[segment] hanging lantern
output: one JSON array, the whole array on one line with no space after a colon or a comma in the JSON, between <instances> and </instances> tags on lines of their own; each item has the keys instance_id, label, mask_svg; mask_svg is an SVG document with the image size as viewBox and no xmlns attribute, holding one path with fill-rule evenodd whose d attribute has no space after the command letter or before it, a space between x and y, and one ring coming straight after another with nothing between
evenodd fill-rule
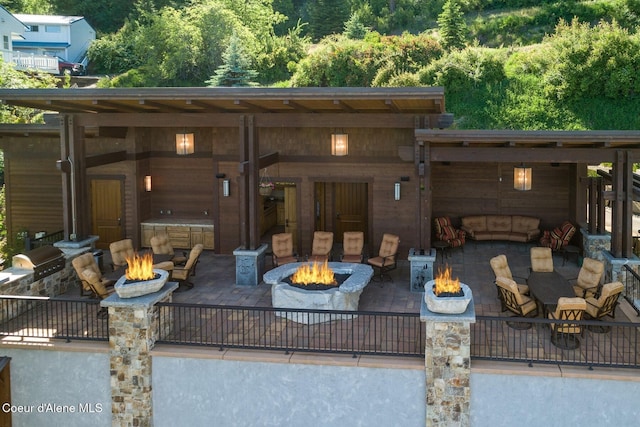
<instances>
[{"instance_id":1,"label":"hanging lantern","mask_svg":"<svg viewBox=\"0 0 640 427\"><path fill-rule=\"evenodd\" d=\"M525 191L531 190L532 182L532 169L529 167L525 167L523 163L520 164L522 165L514 167L514 190Z\"/></svg>"}]
</instances>

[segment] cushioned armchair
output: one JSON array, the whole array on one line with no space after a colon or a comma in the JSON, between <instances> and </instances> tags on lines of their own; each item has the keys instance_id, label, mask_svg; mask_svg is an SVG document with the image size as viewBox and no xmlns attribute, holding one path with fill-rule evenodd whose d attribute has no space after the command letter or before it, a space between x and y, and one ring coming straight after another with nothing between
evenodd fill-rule
<instances>
[{"instance_id":1,"label":"cushioned armchair","mask_svg":"<svg viewBox=\"0 0 640 427\"><path fill-rule=\"evenodd\" d=\"M114 271L120 268L127 268L127 258L132 258L136 253L133 247L132 240L130 239L124 239L119 241L113 242L110 245L110 251L112 260L111 264ZM153 269L162 269L171 272L174 268L174 263L171 261L164 261L153 265Z\"/></svg>"},{"instance_id":2,"label":"cushioned armchair","mask_svg":"<svg viewBox=\"0 0 640 427\"><path fill-rule=\"evenodd\" d=\"M82 286L81 295L91 294L97 298L101 299L105 298L114 292L113 285L116 282L103 277L92 253L88 252L77 257L72 260L72 264L81 282Z\"/></svg>"},{"instance_id":3,"label":"cushioned armchair","mask_svg":"<svg viewBox=\"0 0 640 427\"><path fill-rule=\"evenodd\" d=\"M531 270L537 272L554 272L554 267L551 248L546 247L531 247L530 252Z\"/></svg>"},{"instance_id":4,"label":"cushioned armchair","mask_svg":"<svg viewBox=\"0 0 640 427\"><path fill-rule=\"evenodd\" d=\"M333 245L333 232L315 231L312 246L312 252L308 259L309 262L323 263L331 259L331 253Z\"/></svg>"},{"instance_id":5,"label":"cushioned armchair","mask_svg":"<svg viewBox=\"0 0 640 427\"><path fill-rule=\"evenodd\" d=\"M506 277L498 276L496 279L496 284L498 288L500 299L508 310L520 317L533 317L537 315L537 304L531 297L521 294L515 281ZM526 329L531 328L531 323L514 323L512 322L508 325L517 329Z\"/></svg>"},{"instance_id":6,"label":"cushioned armchair","mask_svg":"<svg viewBox=\"0 0 640 427\"><path fill-rule=\"evenodd\" d=\"M387 273L397 267L397 253L400 241L399 236L391 234L385 233L382 240L378 254L376 257L370 258L366 261L375 269L377 269L377 274L371 279L375 281L383 281L386 279L392 281L392 278Z\"/></svg>"},{"instance_id":7,"label":"cushioned armchair","mask_svg":"<svg viewBox=\"0 0 640 427\"><path fill-rule=\"evenodd\" d=\"M447 243L449 247L462 247L465 243L465 238L466 234L464 230L460 229L455 229L452 225L449 217L440 217L434 219L435 227L435 235L436 239Z\"/></svg>"},{"instance_id":8,"label":"cushioned armchair","mask_svg":"<svg viewBox=\"0 0 640 427\"><path fill-rule=\"evenodd\" d=\"M353 231L351 232L344 232L343 237L343 253L341 257L341 262L352 263L361 263L363 260L364 234L365 233Z\"/></svg>"},{"instance_id":9,"label":"cushioned armchair","mask_svg":"<svg viewBox=\"0 0 640 427\"><path fill-rule=\"evenodd\" d=\"M599 297L597 298L593 296L586 298L586 314L590 318L599 320L606 316L609 316L615 319L615 308L619 298L625 286L620 282L612 282L603 285Z\"/></svg>"},{"instance_id":10,"label":"cushioned armchair","mask_svg":"<svg viewBox=\"0 0 640 427\"><path fill-rule=\"evenodd\" d=\"M573 286L576 296L584 298L591 297L597 293L604 270L604 265L601 261L586 257L583 261L583 264L580 270L577 278Z\"/></svg>"},{"instance_id":11,"label":"cushioned armchair","mask_svg":"<svg viewBox=\"0 0 640 427\"><path fill-rule=\"evenodd\" d=\"M560 227L557 227L550 231L545 230L539 242L541 246L548 247L555 251L559 250L568 245L576 230L576 227L572 225L569 221L565 221Z\"/></svg>"},{"instance_id":12,"label":"cushioned armchair","mask_svg":"<svg viewBox=\"0 0 640 427\"><path fill-rule=\"evenodd\" d=\"M189 253L189 256L184 266L176 266L173 270L171 276L171 280L178 280L179 282L180 288L191 289L194 285L188 280L190 276L195 276L195 272L198 261L201 254L203 250L203 244L196 244Z\"/></svg>"},{"instance_id":13,"label":"cushioned armchair","mask_svg":"<svg viewBox=\"0 0 640 427\"><path fill-rule=\"evenodd\" d=\"M580 342L577 336L582 333L582 325L570 322L555 323L549 325L551 329L551 342L556 346L563 349L574 349L580 346ZM578 321L582 319L586 309L586 303L583 298L575 297L574 298L560 297L555 312L547 314L549 319L572 321Z\"/></svg>"},{"instance_id":14,"label":"cushioned armchair","mask_svg":"<svg viewBox=\"0 0 640 427\"><path fill-rule=\"evenodd\" d=\"M164 234L159 234L150 238L150 243L154 254L161 254L172 255L171 261L176 265L180 265L185 263L187 259L186 253L183 252L183 255L177 255L174 250L170 242L168 235Z\"/></svg>"},{"instance_id":15,"label":"cushioned armchair","mask_svg":"<svg viewBox=\"0 0 640 427\"><path fill-rule=\"evenodd\" d=\"M514 277L508 264L506 255L502 254L492 258L490 261L490 264L496 278L499 277L504 277L509 279L514 280ZM529 295L529 289L528 285L521 283L517 283L518 292L523 295ZM502 304L502 311L506 311L507 309L505 301L502 300L500 291L498 289L498 294L501 300ZM523 281L526 280L523 278L517 278Z\"/></svg>"},{"instance_id":16,"label":"cushioned armchair","mask_svg":"<svg viewBox=\"0 0 640 427\"><path fill-rule=\"evenodd\" d=\"M272 235L272 263L274 267L289 263L298 262L297 256L294 252L293 241L293 237L291 233L280 233Z\"/></svg>"}]
</instances>

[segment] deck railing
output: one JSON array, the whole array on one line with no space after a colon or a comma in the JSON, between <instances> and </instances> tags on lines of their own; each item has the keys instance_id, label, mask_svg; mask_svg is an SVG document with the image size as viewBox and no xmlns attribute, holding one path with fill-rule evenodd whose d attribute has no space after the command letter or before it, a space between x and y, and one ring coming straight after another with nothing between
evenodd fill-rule
<instances>
[{"instance_id":1,"label":"deck railing","mask_svg":"<svg viewBox=\"0 0 640 427\"><path fill-rule=\"evenodd\" d=\"M610 322L590 320L570 321L580 327L580 334L574 335L580 343L576 349L562 349L552 343L552 325L566 324L567 321L536 318L514 318L478 316L475 324L471 325L472 344L471 353L473 359L479 359L509 361L521 361L529 364L542 363L568 365L622 367L640 368L640 348L638 324L624 322ZM561 335L555 340L561 344L566 337L571 344L574 337Z\"/></svg>"},{"instance_id":2,"label":"deck railing","mask_svg":"<svg viewBox=\"0 0 640 427\"><path fill-rule=\"evenodd\" d=\"M209 346L221 349L232 348L269 350L344 353L355 355L369 354L395 356L424 357L425 341L425 330L418 314L295 309L265 308L168 303L159 303L160 313L158 320L160 325L165 325L167 321L172 321L173 327L163 331L158 339L160 343ZM305 321L318 323L301 323Z\"/></svg>"},{"instance_id":3,"label":"deck railing","mask_svg":"<svg viewBox=\"0 0 640 427\"><path fill-rule=\"evenodd\" d=\"M64 229L50 234L47 234L41 237L37 238L31 238L27 236L24 240L25 244L25 252L39 247L50 245L54 243L64 239Z\"/></svg>"},{"instance_id":4,"label":"deck railing","mask_svg":"<svg viewBox=\"0 0 640 427\"><path fill-rule=\"evenodd\" d=\"M89 299L78 300L58 298L0 295L0 336L4 342L19 341L23 338L50 338L70 340L85 340L108 341L108 317L106 312L100 310L99 300Z\"/></svg>"},{"instance_id":5,"label":"deck railing","mask_svg":"<svg viewBox=\"0 0 640 427\"><path fill-rule=\"evenodd\" d=\"M627 265L623 265L626 270L626 279L625 288L623 293L624 297L631 305L640 316L640 275L633 269Z\"/></svg>"}]
</instances>

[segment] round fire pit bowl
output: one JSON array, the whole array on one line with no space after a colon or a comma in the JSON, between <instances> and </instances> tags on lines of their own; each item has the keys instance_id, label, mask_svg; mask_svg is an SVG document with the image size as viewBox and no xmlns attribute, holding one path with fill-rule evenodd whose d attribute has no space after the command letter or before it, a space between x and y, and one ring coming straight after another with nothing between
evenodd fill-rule
<instances>
[{"instance_id":1,"label":"round fire pit bowl","mask_svg":"<svg viewBox=\"0 0 640 427\"><path fill-rule=\"evenodd\" d=\"M425 301L428 309L433 313L448 314L460 314L465 312L472 298L472 291L465 283L459 283L464 296L450 296L444 297L436 296L433 289L436 280L430 280L425 285Z\"/></svg>"},{"instance_id":2,"label":"round fire pit bowl","mask_svg":"<svg viewBox=\"0 0 640 427\"><path fill-rule=\"evenodd\" d=\"M115 284L114 289L120 298L130 298L137 297L159 291L164 285L167 282L169 274L166 270L154 269L153 271L158 277L154 279L132 282L127 283L126 275L121 276Z\"/></svg>"}]
</instances>

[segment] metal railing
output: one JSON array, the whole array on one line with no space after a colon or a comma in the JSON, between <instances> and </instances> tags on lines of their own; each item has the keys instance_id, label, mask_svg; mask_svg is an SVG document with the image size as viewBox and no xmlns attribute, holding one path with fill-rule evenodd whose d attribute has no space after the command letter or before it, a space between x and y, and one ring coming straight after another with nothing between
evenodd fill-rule
<instances>
[{"instance_id":1,"label":"metal railing","mask_svg":"<svg viewBox=\"0 0 640 427\"><path fill-rule=\"evenodd\" d=\"M221 350L228 348L318 352L395 356L424 357L425 341L425 330L418 314L295 309L245 307L170 303L159 303L158 326L164 325L164 330L160 330L157 342L171 344L198 345L216 347Z\"/></svg>"},{"instance_id":2,"label":"metal railing","mask_svg":"<svg viewBox=\"0 0 640 427\"><path fill-rule=\"evenodd\" d=\"M0 295L0 334L7 343L13 340L6 337L25 338L50 338L70 340L85 340L108 341L108 317L106 311L100 309L99 300L91 299L81 299L83 300L44 297Z\"/></svg>"},{"instance_id":3,"label":"metal railing","mask_svg":"<svg viewBox=\"0 0 640 427\"><path fill-rule=\"evenodd\" d=\"M39 238L35 238L25 237L24 241L25 247L25 252L39 247L50 245L54 243L64 239L64 229L50 234L45 235Z\"/></svg>"},{"instance_id":4,"label":"metal railing","mask_svg":"<svg viewBox=\"0 0 640 427\"><path fill-rule=\"evenodd\" d=\"M581 329L579 334L564 334L556 338L556 342L567 340L571 344L577 339L578 346L574 349L564 349L552 343L552 325L567 324L567 320L556 320L536 318L477 316L475 324L470 325L472 338L471 355L473 359L477 359L527 362L530 366L534 363L543 363L568 365L620 367L640 368L638 324L623 322L609 322L589 320L570 321Z\"/></svg>"},{"instance_id":5,"label":"metal railing","mask_svg":"<svg viewBox=\"0 0 640 427\"><path fill-rule=\"evenodd\" d=\"M623 265L626 270L626 277L625 288L623 294L624 297L630 304L640 316L640 275L633 269L627 265Z\"/></svg>"}]
</instances>

